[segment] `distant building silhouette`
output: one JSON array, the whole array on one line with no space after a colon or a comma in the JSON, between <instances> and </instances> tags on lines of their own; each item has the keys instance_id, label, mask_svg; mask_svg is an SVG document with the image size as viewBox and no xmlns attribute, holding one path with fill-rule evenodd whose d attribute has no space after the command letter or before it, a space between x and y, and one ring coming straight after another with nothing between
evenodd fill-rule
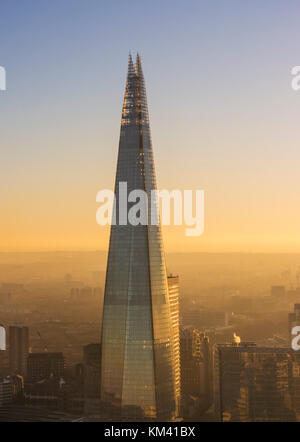
<instances>
[{"instance_id":1,"label":"distant building silhouette","mask_svg":"<svg viewBox=\"0 0 300 442\"><path fill-rule=\"evenodd\" d=\"M100 415L100 368L101 344L90 344L84 347L84 399L85 403L84 408L85 414L90 415Z\"/></svg>"},{"instance_id":2,"label":"distant building silhouette","mask_svg":"<svg viewBox=\"0 0 300 442\"><path fill-rule=\"evenodd\" d=\"M29 349L29 328L22 325L9 326L9 349L10 369L13 374L19 374L26 378L27 372L27 361Z\"/></svg>"},{"instance_id":3,"label":"distant building silhouette","mask_svg":"<svg viewBox=\"0 0 300 442\"><path fill-rule=\"evenodd\" d=\"M284 299L286 293L285 290L285 286L272 286L271 289L271 295L274 299L278 299L279 300Z\"/></svg>"}]
</instances>

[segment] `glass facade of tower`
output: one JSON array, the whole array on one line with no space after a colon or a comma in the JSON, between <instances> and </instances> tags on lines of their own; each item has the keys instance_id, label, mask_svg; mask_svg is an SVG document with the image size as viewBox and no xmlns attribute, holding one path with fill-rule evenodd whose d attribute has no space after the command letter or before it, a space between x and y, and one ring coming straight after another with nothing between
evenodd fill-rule
<instances>
[{"instance_id":1,"label":"glass facade of tower","mask_svg":"<svg viewBox=\"0 0 300 442\"><path fill-rule=\"evenodd\" d=\"M152 209L157 211L157 207L151 206L150 193L156 189L156 182L145 87L140 57L138 55L134 66L130 56L122 116L119 150L115 188L115 203L116 225L111 226L111 232L107 267L102 328L101 385L101 399L107 414L113 418L142 420L147 419L172 420L175 415L175 394L173 338L166 270L160 225L131 225L122 219L124 202L119 197L119 183L127 183L128 194L133 190L144 190L149 196L146 209L150 221Z\"/></svg>"}]
</instances>

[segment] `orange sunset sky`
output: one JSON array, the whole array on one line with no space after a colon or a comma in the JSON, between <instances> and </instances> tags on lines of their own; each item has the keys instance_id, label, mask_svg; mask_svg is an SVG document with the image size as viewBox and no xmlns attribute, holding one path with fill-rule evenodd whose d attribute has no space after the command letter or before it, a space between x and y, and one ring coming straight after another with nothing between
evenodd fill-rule
<instances>
[{"instance_id":1,"label":"orange sunset sky","mask_svg":"<svg viewBox=\"0 0 300 442\"><path fill-rule=\"evenodd\" d=\"M129 50L141 52L146 82L158 185L160 189L203 189L205 193L205 233L199 237L185 237L184 227L163 227L164 241L167 252L225 251L278 252L300 252L300 170L300 93L291 89L291 68L299 63L299 2L268 2L211 2L183 1L139 3L105 2L90 1L89 5L73 0L71 11L66 2L55 1L51 2L28 2L25 10L15 1L7 2L0 17L0 64L7 70L7 91L0 93L1 186L0 251L85 250L107 250L109 229L96 225L96 193L102 189L112 189L114 184L121 113Z\"/></svg>"}]
</instances>

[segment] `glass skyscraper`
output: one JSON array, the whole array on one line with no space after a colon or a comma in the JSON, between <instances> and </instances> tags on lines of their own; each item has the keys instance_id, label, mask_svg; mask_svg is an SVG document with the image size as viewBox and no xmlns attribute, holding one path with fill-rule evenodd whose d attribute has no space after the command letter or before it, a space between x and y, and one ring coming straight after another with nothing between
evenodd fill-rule
<instances>
[{"instance_id":1,"label":"glass skyscraper","mask_svg":"<svg viewBox=\"0 0 300 442\"><path fill-rule=\"evenodd\" d=\"M145 203L149 221L153 210L157 211L157 201L151 205L150 192L156 189L156 181L145 86L140 58L138 54L135 66L130 55L122 116L118 159L115 188L115 204L116 224L111 227L110 241L107 268L102 327L101 382L101 400L105 411L112 419L137 420L171 420L176 416L175 359L172 324L164 252L160 225L142 224L132 225L121 219L124 215L123 200L119 198L119 183L127 183L128 194L134 190L144 190L150 198Z\"/></svg>"}]
</instances>

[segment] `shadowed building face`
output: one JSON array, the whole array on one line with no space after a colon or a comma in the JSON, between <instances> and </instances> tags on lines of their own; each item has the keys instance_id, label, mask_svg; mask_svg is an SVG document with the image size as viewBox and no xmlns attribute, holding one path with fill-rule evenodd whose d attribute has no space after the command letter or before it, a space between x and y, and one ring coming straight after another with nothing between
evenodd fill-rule
<instances>
[{"instance_id":1,"label":"shadowed building face","mask_svg":"<svg viewBox=\"0 0 300 442\"><path fill-rule=\"evenodd\" d=\"M173 338L166 270L160 225L122 225L119 220L119 206L121 202L118 197L119 182L127 182L128 192L136 189L143 190L149 195L151 191L156 189L156 183L144 78L139 55L134 66L130 55L123 109L115 189L116 199L115 204L117 224L112 226L111 231L105 290L102 333L101 388L101 398L109 415L129 419L155 419L172 420L175 415L175 394ZM147 216L151 217L151 207L149 203Z\"/></svg>"},{"instance_id":2,"label":"shadowed building face","mask_svg":"<svg viewBox=\"0 0 300 442\"><path fill-rule=\"evenodd\" d=\"M27 363L29 348L29 328L21 325L17 325L15 326L10 326L9 331L9 343L10 365L10 369L13 374L19 374L26 378L27 372Z\"/></svg>"}]
</instances>

